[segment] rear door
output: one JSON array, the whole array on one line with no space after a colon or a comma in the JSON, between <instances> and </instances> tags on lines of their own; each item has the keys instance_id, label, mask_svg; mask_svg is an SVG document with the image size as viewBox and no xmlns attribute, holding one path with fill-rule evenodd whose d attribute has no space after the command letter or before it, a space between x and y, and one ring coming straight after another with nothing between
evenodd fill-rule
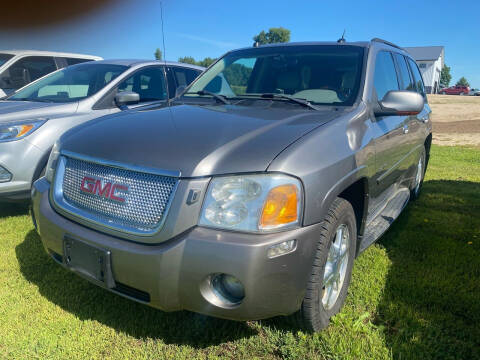
<instances>
[{"instance_id":1,"label":"rear door","mask_svg":"<svg viewBox=\"0 0 480 360\"><path fill-rule=\"evenodd\" d=\"M408 116L405 116L403 126L404 132L400 142L402 148L401 151L406 156L403 160L402 168L406 171L412 166L416 165L417 157L412 155L418 144L416 137L418 134L419 127L417 115L412 115ZM394 56L397 66L400 82L400 90L417 92L414 78L407 61L407 57L395 52Z\"/></svg>"}]
</instances>

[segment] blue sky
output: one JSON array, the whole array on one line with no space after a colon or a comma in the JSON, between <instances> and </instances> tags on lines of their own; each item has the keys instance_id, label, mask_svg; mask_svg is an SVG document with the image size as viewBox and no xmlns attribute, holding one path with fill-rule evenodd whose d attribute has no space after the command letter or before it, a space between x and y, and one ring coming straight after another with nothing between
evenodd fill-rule
<instances>
[{"instance_id":1,"label":"blue sky","mask_svg":"<svg viewBox=\"0 0 480 360\"><path fill-rule=\"evenodd\" d=\"M446 1L421 0L387 1L335 1L309 0L297 1L269 0L217 1L163 0L164 10L166 45L166 59L175 61L181 56L189 55L199 59L209 56L216 57L231 49L251 45L253 36L263 29L280 26L291 29L291 41L328 40L337 40L345 27L347 40L354 41L380 37L404 46L444 45L446 50L446 62L452 69L453 82L462 76L467 77L473 87L480 87L480 32L478 28L478 18L480 11L480 0ZM123 1L119 0L96 12L68 22L47 27L14 32L0 29L0 48L27 48L88 53L110 58L153 58L154 49L162 47L160 13L160 0Z\"/></svg>"}]
</instances>

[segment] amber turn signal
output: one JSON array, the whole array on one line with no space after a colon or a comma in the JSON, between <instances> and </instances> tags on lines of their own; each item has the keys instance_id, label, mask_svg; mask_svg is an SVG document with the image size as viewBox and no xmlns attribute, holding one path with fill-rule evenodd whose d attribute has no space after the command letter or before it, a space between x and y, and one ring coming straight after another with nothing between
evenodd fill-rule
<instances>
[{"instance_id":1,"label":"amber turn signal","mask_svg":"<svg viewBox=\"0 0 480 360\"><path fill-rule=\"evenodd\" d=\"M21 130L17 135L16 137L21 137L30 131L33 127L34 126L29 124L27 125L23 125L21 126Z\"/></svg>"},{"instance_id":2,"label":"amber turn signal","mask_svg":"<svg viewBox=\"0 0 480 360\"><path fill-rule=\"evenodd\" d=\"M270 191L264 205L259 225L259 229L267 229L279 227L283 225L292 223L298 220L298 191L296 186L292 184L288 184L286 185L281 185L274 188Z\"/></svg>"}]
</instances>

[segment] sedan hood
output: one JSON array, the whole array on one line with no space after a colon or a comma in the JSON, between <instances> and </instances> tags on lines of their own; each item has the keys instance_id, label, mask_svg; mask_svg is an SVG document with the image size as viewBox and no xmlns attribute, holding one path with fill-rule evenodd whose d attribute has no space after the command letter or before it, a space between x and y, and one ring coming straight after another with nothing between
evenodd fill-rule
<instances>
[{"instance_id":1,"label":"sedan hood","mask_svg":"<svg viewBox=\"0 0 480 360\"><path fill-rule=\"evenodd\" d=\"M226 106L209 106L181 105L157 110L131 111L98 119L69 131L62 139L62 149L91 157L138 166L173 171L180 171L182 177L194 177L233 173L265 171L272 160L290 144L315 128L339 116L344 111L327 108L321 111L299 108L286 104L274 106L267 107L230 105Z\"/></svg>"},{"instance_id":2,"label":"sedan hood","mask_svg":"<svg viewBox=\"0 0 480 360\"><path fill-rule=\"evenodd\" d=\"M65 104L36 102L18 101L10 101L0 101L0 124L6 122L36 119L37 118L48 118L68 115L76 112L78 107L78 102Z\"/></svg>"}]
</instances>

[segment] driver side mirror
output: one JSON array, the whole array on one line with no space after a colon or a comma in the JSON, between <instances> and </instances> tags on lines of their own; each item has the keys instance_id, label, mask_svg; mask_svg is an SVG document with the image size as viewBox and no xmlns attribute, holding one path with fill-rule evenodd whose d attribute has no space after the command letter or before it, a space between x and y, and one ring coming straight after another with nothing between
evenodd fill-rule
<instances>
[{"instance_id":1,"label":"driver side mirror","mask_svg":"<svg viewBox=\"0 0 480 360\"><path fill-rule=\"evenodd\" d=\"M385 94L384 98L378 102L378 105L374 112L376 116L386 116L409 115L416 115L422 111L424 106L424 98L419 94L415 92L401 90L403 91L390 91Z\"/></svg>"},{"instance_id":2,"label":"driver side mirror","mask_svg":"<svg viewBox=\"0 0 480 360\"><path fill-rule=\"evenodd\" d=\"M139 94L131 91L124 91L117 93L115 96L115 104L121 109L125 108L127 105L139 103L140 99L140 98Z\"/></svg>"}]
</instances>

